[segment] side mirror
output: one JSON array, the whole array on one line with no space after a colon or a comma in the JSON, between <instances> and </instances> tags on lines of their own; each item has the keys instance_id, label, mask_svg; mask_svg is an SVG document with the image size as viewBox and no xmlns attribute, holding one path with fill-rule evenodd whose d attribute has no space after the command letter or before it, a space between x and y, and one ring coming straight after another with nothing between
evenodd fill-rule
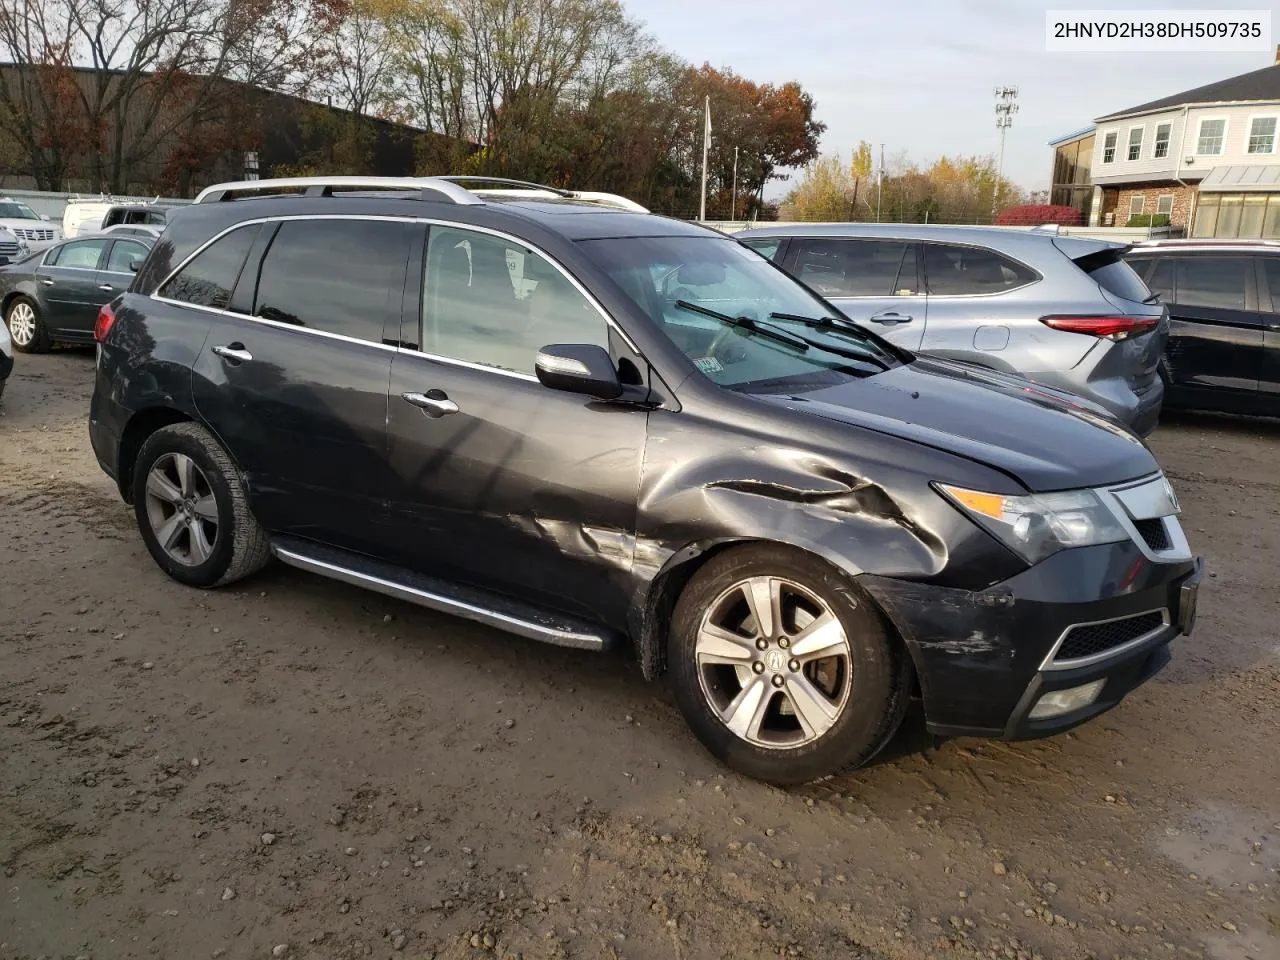
<instances>
[{"instance_id":1,"label":"side mirror","mask_svg":"<svg viewBox=\"0 0 1280 960\"><path fill-rule=\"evenodd\" d=\"M138 272L142 263L142 258L134 258L129 261L129 268L131 272L136 273Z\"/></svg>"},{"instance_id":2,"label":"side mirror","mask_svg":"<svg viewBox=\"0 0 1280 960\"><path fill-rule=\"evenodd\" d=\"M41 214L40 219L47 222L51 220L51 218L49 215Z\"/></svg>"},{"instance_id":3,"label":"side mirror","mask_svg":"<svg viewBox=\"0 0 1280 960\"><path fill-rule=\"evenodd\" d=\"M614 400L622 394L622 387L615 367L607 351L597 345L575 344L556 344L543 347L536 356L535 369L539 382L550 388L572 393L582 394L603 400Z\"/></svg>"}]
</instances>

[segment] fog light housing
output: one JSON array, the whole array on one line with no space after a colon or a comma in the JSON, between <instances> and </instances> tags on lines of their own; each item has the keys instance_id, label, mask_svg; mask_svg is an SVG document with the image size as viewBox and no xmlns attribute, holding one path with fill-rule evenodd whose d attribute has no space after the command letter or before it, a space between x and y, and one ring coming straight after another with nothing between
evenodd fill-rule
<instances>
[{"instance_id":1,"label":"fog light housing","mask_svg":"<svg viewBox=\"0 0 1280 960\"><path fill-rule=\"evenodd\" d=\"M1096 701L1107 681L1103 678L1084 685L1046 693L1040 697L1029 715L1029 719L1038 720L1056 717L1087 707Z\"/></svg>"}]
</instances>

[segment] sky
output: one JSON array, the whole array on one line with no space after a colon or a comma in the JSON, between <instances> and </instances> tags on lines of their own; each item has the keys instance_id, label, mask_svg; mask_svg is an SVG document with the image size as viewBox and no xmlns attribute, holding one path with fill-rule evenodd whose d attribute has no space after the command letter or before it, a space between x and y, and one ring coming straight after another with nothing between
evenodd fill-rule
<instances>
[{"instance_id":1,"label":"sky","mask_svg":"<svg viewBox=\"0 0 1280 960\"><path fill-rule=\"evenodd\" d=\"M1082 3L1069 0L696 0L622 0L629 14L641 20L664 47L693 63L727 67L755 82L797 81L815 98L817 119L828 125L819 146L847 159L860 139L885 146L886 157L906 149L913 162L929 161L941 155L997 154L1000 139L995 125L993 87L1017 86L1019 109L1005 143L1004 173L1026 191L1049 186L1052 151L1046 142L1089 125L1096 117L1273 64L1273 53L1048 53L1045 48L1045 13L1051 9L1271 9L1274 43L1280 43L1280 4L1251 0L1097 0ZM785 183L766 191L771 197L786 192Z\"/></svg>"}]
</instances>

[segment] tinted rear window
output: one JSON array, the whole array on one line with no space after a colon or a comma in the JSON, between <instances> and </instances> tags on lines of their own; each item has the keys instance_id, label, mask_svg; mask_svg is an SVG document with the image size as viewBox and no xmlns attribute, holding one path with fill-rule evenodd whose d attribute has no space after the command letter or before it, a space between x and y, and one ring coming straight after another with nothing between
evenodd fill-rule
<instances>
[{"instance_id":1,"label":"tinted rear window","mask_svg":"<svg viewBox=\"0 0 1280 960\"><path fill-rule=\"evenodd\" d=\"M1076 259L1074 262L1107 292L1122 299L1140 303L1150 298L1151 292L1140 276L1114 251L1106 250Z\"/></svg>"},{"instance_id":2,"label":"tinted rear window","mask_svg":"<svg viewBox=\"0 0 1280 960\"><path fill-rule=\"evenodd\" d=\"M160 295L170 299L214 309L227 309L250 248L260 229L258 224L236 229L216 240L197 255L160 289Z\"/></svg>"}]
</instances>

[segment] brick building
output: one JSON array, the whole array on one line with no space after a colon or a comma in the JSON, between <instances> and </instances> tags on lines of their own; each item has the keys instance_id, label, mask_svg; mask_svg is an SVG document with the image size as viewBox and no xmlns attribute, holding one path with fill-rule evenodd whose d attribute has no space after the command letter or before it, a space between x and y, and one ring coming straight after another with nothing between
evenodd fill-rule
<instances>
[{"instance_id":1,"label":"brick building","mask_svg":"<svg viewBox=\"0 0 1280 960\"><path fill-rule=\"evenodd\" d=\"M1145 223L1148 217L1193 236L1250 237L1280 237L1280 51L1277 47L1274 65L1100 117L1092 126L1052 142L1055 159L1051 202L1068 204L1080 209L1086 222L1097 227Z\"/></svg>"}]
</instances>

